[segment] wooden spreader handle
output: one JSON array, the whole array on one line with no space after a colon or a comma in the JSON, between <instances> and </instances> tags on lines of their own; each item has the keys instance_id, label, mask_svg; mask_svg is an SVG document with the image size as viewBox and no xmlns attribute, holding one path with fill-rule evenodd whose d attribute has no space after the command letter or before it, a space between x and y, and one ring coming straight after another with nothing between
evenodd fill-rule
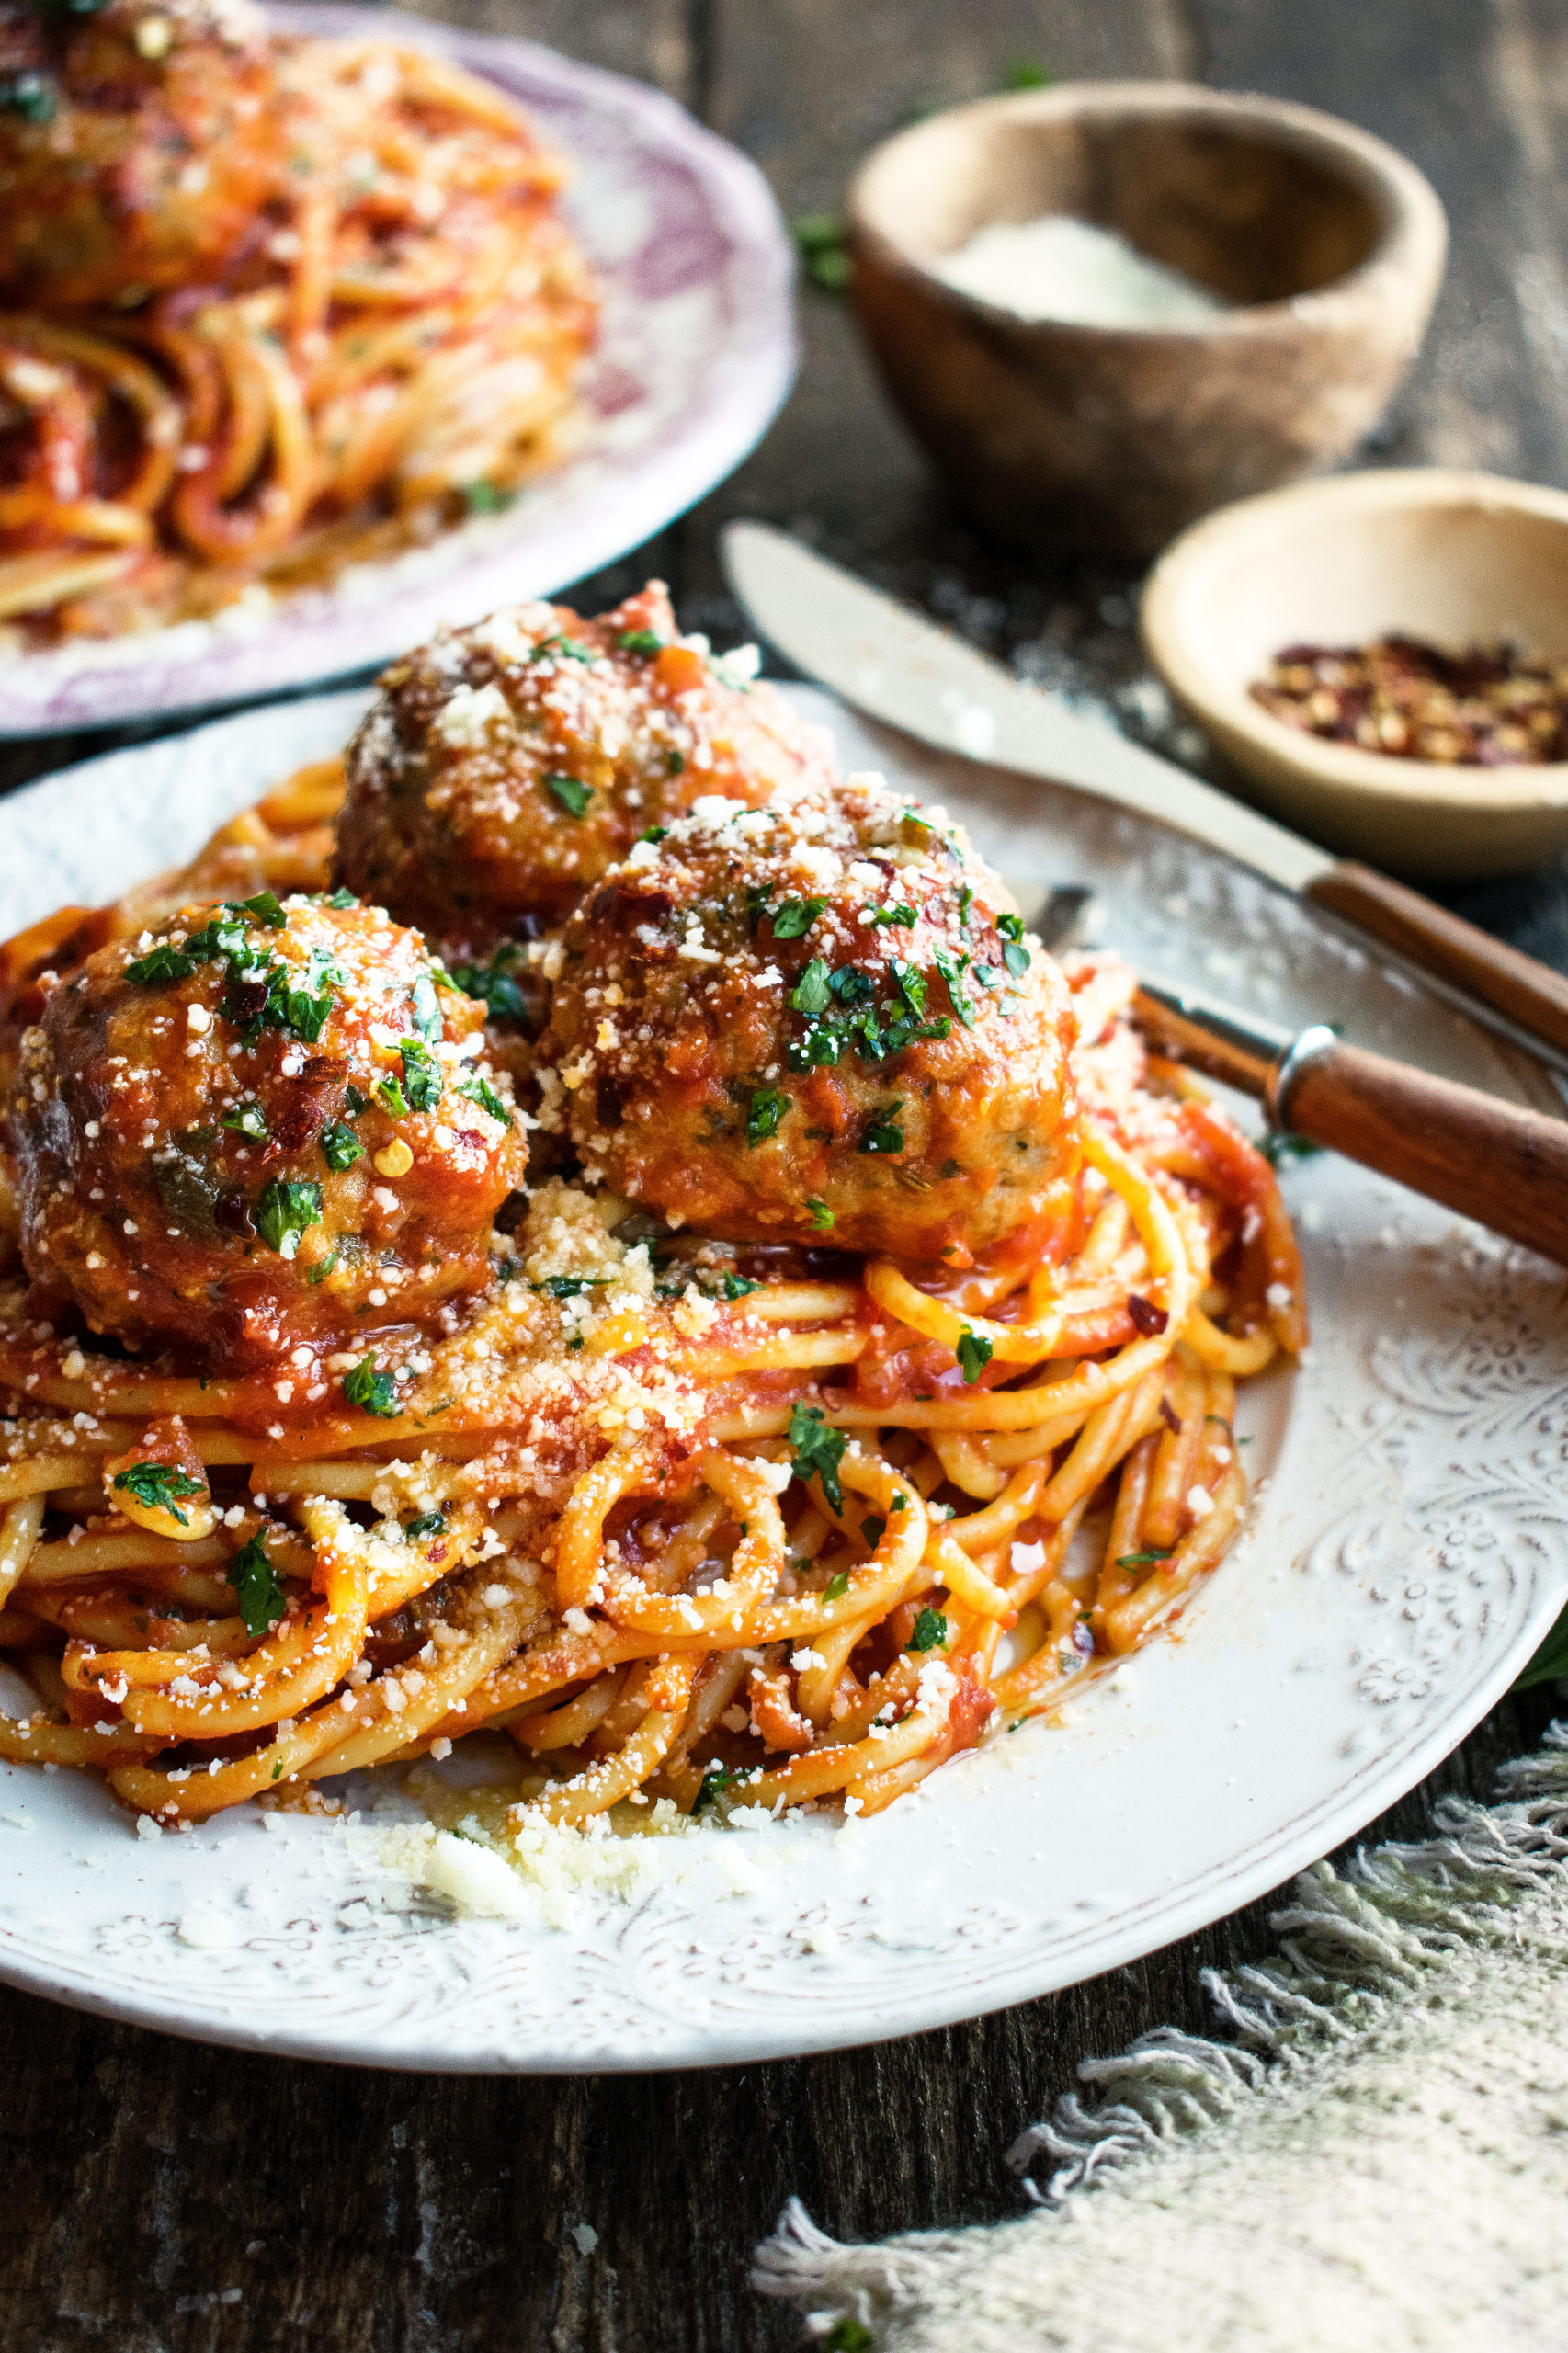
<instances>
[{"instance_id":1,"label":"wooden spreader handle","mask_svg":"<svg viewBox=\"0 0 1568 2353\"><path fill-rule=\"evenodd\" d=\"M1549 1044L1568 1053L1568 978L1443 909L1416 892L1354 861L1344 861L1308 883L1302 895L1348 921L1440 978L1464 989Z\"/></svg>"},{"instance_id":2,"label":"wooden spreader handle","mask_svg":"<svg viewBox=\"0 0 1568 2353\"><path fill-rule=\"evenodd\" d=\"M1291 1131L1360 1163L1561 1264L1568 1265L1568 1124L1370 1052L1335 1041L1320 1047L1290 1072L1276 1115Z\"/></svg>"}]
</instances>

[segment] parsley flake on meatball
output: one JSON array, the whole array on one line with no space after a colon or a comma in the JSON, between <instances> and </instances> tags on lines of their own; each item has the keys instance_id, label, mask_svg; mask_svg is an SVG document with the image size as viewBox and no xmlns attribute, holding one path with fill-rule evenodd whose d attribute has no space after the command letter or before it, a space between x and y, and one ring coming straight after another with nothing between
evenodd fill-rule
<instances>
[{"instance_id":1,"label":"parsley flake on meatball","mask_svg":"<svg viewBox=\"0 0 1568 2353\"><path fill-rule=\"evenodd\" d=\"M966 1265L982 1251L1054 1252L1076 1233L1079 1161L1077 1113L1066 1060L1075 1031L1063 978L1025 932L1006 889L959 833L865 776L831 789L785 788L756 811L716 796L702 800L660 840L638 843L568 926L551 1025L539 1048L549 1117L564 1118L587 1174L676 1224L740 1241L817 1240L914 1262Z\"/></svg>"},{"instance_id":2,"label":"parsley flake on meatball","mask_svg":"<svg viewBox=\"0 0 1568 2353\"><path fill-rule=\"evenodd\" d=\"M427 932L451 962L489 966L464 978L504 995L517 959L490 963L497 948L557 926L639 837L712 792L757 804L778 785L829 776L828 745L737 656L711 658L703 639L678 637L665 590L656 582L605 616L586 621L564 607L530 603L435 640L392 665L347 754L347 794L338 824L337 879Z\"/></svg>"},{"instance_id":3,"label":"parsley flake on meatball","mask_svg":"<svg viewBox=\"0 0 1568 2353\"><path fill-rule=\"evenodd\" d=\"M243 1370L391 1324L430 1322L442 1303L488 1282L494 1212L522 1180L527 1149L513 1108L483 1060L482 1007L450 988L416 935L355 904L263 893L243 904L187 908L151 932L102 949L47 995L40 1023L26 1032L7 1122L21 1201L23 1257L36 1282L72 1300L90 1328L141 1345L167 1345Z\"/></svg>"}]
</instances>

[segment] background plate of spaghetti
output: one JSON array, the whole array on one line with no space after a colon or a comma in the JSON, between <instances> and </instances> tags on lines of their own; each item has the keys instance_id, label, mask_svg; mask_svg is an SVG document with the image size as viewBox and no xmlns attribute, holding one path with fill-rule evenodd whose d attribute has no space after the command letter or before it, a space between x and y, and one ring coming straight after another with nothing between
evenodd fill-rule
<instances>
[{"instance_id":1,"label":"background plate of spaghetti","mask_svg":"<svg viewBox=\"0 0 1568 2353\"><path fill-rule=\"evenodd\" d=\"M21 1081L10 1121L40 1284L6 1293L0 1501L0 1972L35 1991L180 2032L359 2063L474 2071L662 2066L780 2055L933 2027L1128 1961L1272 1886L1425 1775L1509 1681L1568 1594L1568 1355L1559 1273L1325 1157L1269 1167L1121 1025L1117 946L1162 971L1517 1094L1531 1083L1484 1035L1384 975L1256 877L1120 813L895 748L801 688L795 710L831 721L845 784L777 699L681 643L653 594L596 623L527 607L398 665L381 700L344 694L233 719L31 787L0 807L0 925L36 928L4 962ZM428 806L478 790L544 668L625 756L548 774L473 889L385 821L384 785L415 747ZM990 852L1021 900L1068 875L1099 891L1108 946L1062 979L1010 914ZM1033 1159L972 1195L953 1139L1012 1138L1023 1086ZM753 1085L691 1057L699 1030L725 1051L749 1021ZM336 876L366 869L426 932L378 916ZM680 810L673 729L721 790ZM496 908L528 891L534 941L496 947ZM655 822L616 840L633 756ZM74 824L85 777L100 782L101 827ZM194 867L123 897L157 860L195 857ZM528 1103L531 1198L512 1197ZM358 726L344 816L337 753Z\"/></svg>"},{"instance_id":2,"label":"background plate of spaghetti","mask_svg":"<svg viewBox=\"0 0 1568 2353\"><path fill-rule=\"evenodd\" d=\"M14 0L0 14L0 148L6 222L0 249L0 734L27 735L238 700L370 665L449 620L583 575L649 536L733 468L767 427L793 370L790 249L772 199L755 167L658 93L519 41L457 33L385 10L278 7L265 22L289 47L275 55L238 0L117 0L90 15Z\"/></svg>"}]
</instances>

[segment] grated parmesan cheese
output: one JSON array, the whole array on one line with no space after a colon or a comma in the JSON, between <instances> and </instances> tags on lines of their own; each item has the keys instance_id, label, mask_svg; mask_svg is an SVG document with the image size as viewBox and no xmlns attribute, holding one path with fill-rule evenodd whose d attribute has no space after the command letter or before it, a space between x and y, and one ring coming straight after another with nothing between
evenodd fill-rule
<instances>
[{"instance_id":1,"label":"grated parmesan cheese","mask_svg":"<svg viewBox=\"0 0 1568 2353\"><path fill-rule=\"evenodd\" d=\"M511 714L507 699L497 686L491 684L480 688L459 688L436 717L434 729L447 743L471 749L483 742L489 728L498 722L510 723Z\"/></svg>"}]
</instances>

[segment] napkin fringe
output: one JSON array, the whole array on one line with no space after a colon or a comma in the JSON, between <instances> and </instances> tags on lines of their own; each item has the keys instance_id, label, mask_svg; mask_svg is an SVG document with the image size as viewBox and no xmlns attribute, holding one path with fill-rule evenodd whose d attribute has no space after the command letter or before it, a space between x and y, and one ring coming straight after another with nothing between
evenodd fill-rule
<instances>
[{"instance_id":1,"label":"napkin fringe","mask_svg":"<svg viewBox=\"0 0 1568 2353\"><path fill-rule=\"evenodd\" d=\"M1006 2154L1011 2169L1026 2177L1042 2158L1051 2165L1043 2186L1024 2180L1036 2214L998 2225L908 2235L878 2245L846 2245L824 2233L794 2197L754 2256L753 2288L803 2308L808 2334L823 2337L845 2321L870 2333L926 2299L941 2279L976 2258L996 2232L1051 2228L1073 2218L1073 2203L1129 2165L1142 2165L1231 2117L1246 2103L1298 2086L1321 2055L1361 2040L1462 1951L1503 1939L1568 1952L1568 1906L1533 1904L1568 1879L1568 1722L1553 1722L1535 1755L1507 1764L1498 1777L1504 1801L1489 1808L1458 1797L1439 1801L1432 1839L1358 1850L1342 1873L1322 1861L1297 1877L1291 1901L1269 1917L1282 1948L1270 1961L1202 1977L1228 2040L1216 2041L1169 2027L1152 2029L1117 2057L1080 2061L1076 2074L1098 2097L1091 2108L1074 2092L1060 2097L1050 2118L1026 2129Z\"/></svg>"}]
</instances>

